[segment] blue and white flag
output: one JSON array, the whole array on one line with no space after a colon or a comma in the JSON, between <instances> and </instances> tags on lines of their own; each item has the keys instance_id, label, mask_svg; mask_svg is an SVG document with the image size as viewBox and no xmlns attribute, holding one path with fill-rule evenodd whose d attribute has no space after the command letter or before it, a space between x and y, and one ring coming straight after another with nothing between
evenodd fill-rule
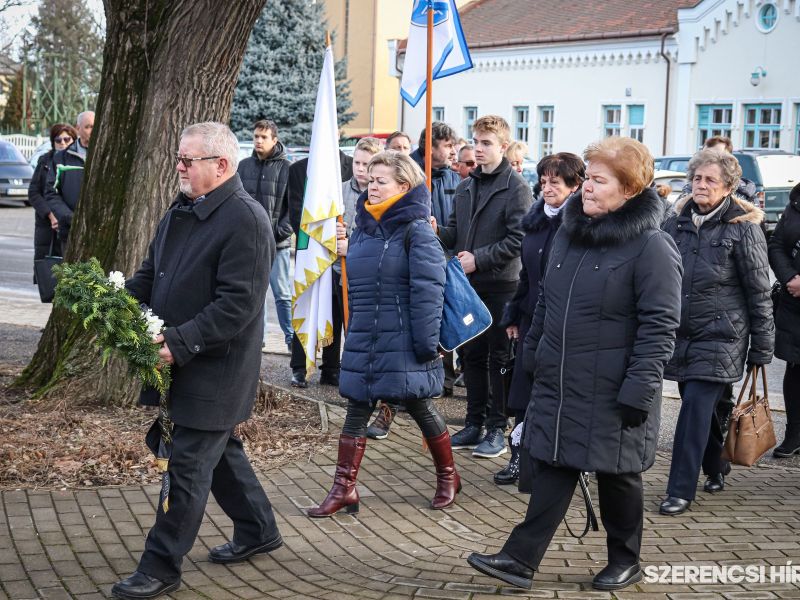
<instances>
[{"instance_id":1,"label":"blue and white flag","mask_svg":"<svg viewBox=\"0 0 800 600\"><path fill-rule=\"evenodd\" d=\"M473 66L460 21L455 0L415 0L413 8L401 83L401 95L413 108L425 93L427 85L426 77L427 63L427 29L428 7L432 6L434 27L433 36L433 79L442 78L469 69Z\"/></svg>"}]
</instances>

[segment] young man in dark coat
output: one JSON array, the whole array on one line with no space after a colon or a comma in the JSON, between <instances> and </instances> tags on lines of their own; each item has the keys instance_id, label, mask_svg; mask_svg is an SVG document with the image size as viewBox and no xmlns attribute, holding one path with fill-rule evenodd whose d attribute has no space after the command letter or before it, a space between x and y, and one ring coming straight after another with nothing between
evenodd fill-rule
<instances>
[{"instance_id":1,"label":"young man in dark coat","mask_svg":"<svg viewBox=\"0 0 800 600\"><path fill-rule=\"evenodd\" d=\"M445 246L456 253L473 287L491 312L493 324L484 334L463 346L462 358L467 397L467 411L464 428L452 437L452 448L474 448L473 456L489 458L506 453L505 432L507 421L503 406L503 377L500 370L508 359L508 342L504 328L500 324L504 306L515 293L521 267L520 256L523 233L521 222L533 202L529 185L511 166L503 155L509 143L510 129L503 117L490 115L478 119L474 125L475 154L478 167L458 186L447 225L439 224L438 233ZM486 426L485 437L481 432Z\"/></svg>"},{"instance_id":2,"label":"young man in dark coat","mask_svg":"<svg viewBox=\"0 0 800 600\"><path fill-rule=\"evenodd\" d=\"M62 252L66 253L68 236L70 231L72 218L80 197L85 162L87 158L89 144L94 124L95 113L91 111L86 111L79 114L77 118L77 128L78 138L69 147L56 153L53 160L55 169L49 169L45 191L45 200L58 221L58 236L61 243Z\"/></svg>"},{"instance_id":3,"label":"young man in dark coat","mask_svg":"<svg viewBox=\"0 0 800 600\"><path fill-rule=\"evenodd\" d=\"M273 293L279 325L284 335L284 341L290 350L293 333L291 312L292 296L292 280L290 270L290 238L293 232L289 217L288 183L290 163L286 156L283 144L279 141L277 126L273 121L265 119L255 122L253 135L254 145L253 155L239 162L238 172L245 190L260 204L264 207L272 222L273 232L277 246L276 256L271 269L269 285ZM264 335L264 344L266 345L267 323L265 310Z\"/></svg>"},{"instance_id":4,"label":"young man in dark coat","mask_svg":"<svg viewBox=\"0 0 800 600\"><path fill-rule=\"evenodd\" d=\"M775 315L775 356L787 362L783 383L784 402L786 410L786 433L783 441L773 452L775 457L786 458L800 452L800 183L793 188L790 194L790 200L768 244L770 265L781 285Z\"/></svg>"},{"instance_id":5,"label":"young man in dark coat","mask_svg":"<svg viewBox=\"0 0 800 600\"><path fill-rule=\"evenodd\" d=\"M127 290L165 321L165 330L153 342L161 344L160 357L172 366L172 383L169 392L169 410L173 425L169 472L168 511L160 501L154 525L148 535L136 573L111 588L115 598L154 598L179 588L182 558L190 551L200 528L209 492L234 523L233 541L211 549L209 561L230 564L281 547L282 541L270 504L233 429L250 416L259 378L261 333L266 287L276 246L267 212L246 193L236 172L238 142L227 126L209 121L187 127L182 134L176 165L182 190L159 225L142 266L127 283Z\"/></svg>"},{"instance_id":6,"label":"young man in dark coat","mask_svg":"<svg viewBox=\"0 0 800 600\"><path fill-rule=\"evenodd\" d=\"M339 276L334 271L332 290L332 323L334 334L333 343L322 349L322 364L320 368L320 383L338 387L339 381L342 330L343 324L343 306ZM308 158L304 158L292 164L289 171L289 201L290 221L294 232L300 231L305 188L307 176ZM305 350L295 333L292 342L290 364L292 371L291 386L303 388L307 387ZM341 176L343 184L353 178L353 159L339 150Z\"/></svg>"}]
</instances>

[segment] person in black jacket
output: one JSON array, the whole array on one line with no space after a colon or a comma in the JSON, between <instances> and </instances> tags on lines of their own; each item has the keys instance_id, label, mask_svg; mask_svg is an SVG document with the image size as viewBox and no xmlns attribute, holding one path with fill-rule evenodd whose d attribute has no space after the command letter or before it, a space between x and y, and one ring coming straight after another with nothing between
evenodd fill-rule
<instances>
[{"instance_id":1,"label":"person in black jacket","mask_svg":"<svg viewBox=\"0 0 800 600\"><path fill-rule=\"evenodd\" d=\"M65 255L73 214L79 201L85 162L87 157L90 140L93 129L95 114L91 111L85 111L78 115L76 129L78 136L70 146L55 153L53 160L54 168L49 170L45 188L45 199L51 210L58 220L58 236L61 243L62 251Z\"/></svg>"},{"instance_id":2,"label":"person in black jacket","mask_svg":"<svg viewBox=\"0 0 800 600\"><path fill-rule=\"evenodd\" d=\"M775 457L784 458L800 453L800 183L790 191L790 200L769 241L768 248L770 264L781 287L777 301L775 320L776 337L775 342L775 356L787 362L783 383L783 390L787 424L784 441L772 451Z\"/></svg>"},{"instance_id":3,"label":"person in black jacket","mask_svg":"<svg viewBox=\"0 0 800 600\"><path fill-rule=\"evenodd\" d=\"M562 209L567 198L579 189L584 178L585 170L583 161L579 156L569 153L560 153L543 157L537 165L538 177L542 187L542 198L535 201L531 209L522 221L522 227L525 233L522 243L520 280L515 294L506 306L499 326L505 327L509 339L517 340L526 336L539 295L539 284L544 275L552 241L562 221ZM522 424L529 400L532 382L522 365L522 354L520 350L515 356L515 363L506 406L508 413L515 418L515 428ZM508 465L494 476L495 483L502 485L516 483L519 476L520 446L519 442L514 443L509 435L511 455Z\"/></svg>"},{"instance_id":4,"label":"person in black jacket","mask_svg":"<svg viewBox=\"0 0 800 600\"><path fill-rule=\"evenodd\" d=\"M394 150L376 154L369 163L369 183L367 191L359 197L356 212L356 227L348 242L344 226L337 227L339 253L346 249L352 312L342 358L340 392L349 402L340 440L333 487L319 506L308 510L309 517L328 517L344 508L350 513L359 512L359 501L356 480L366 445L367 422L378 400L405 404L406 409L419 426L430 450L436 468L437 486L430 508L441 509L453 504L461 485L454 463L447 426L430 399L441 394L444 375L438 345L444 300L445 256L430 226L430 196L420 170L408 156Z\"/></svg>"},{"instance_id":5,"label":"person in black jacket","mask_svg":"<svg viewBox=\"0 0 800 600\"><path fill-rule=\"evenodd\" d=\"M342 289L339 276L333 271L332 299L333 343L323 348L320 372L320 384L338 386L339 378L342 329L343 325L343 310ZM289 196L289 217L294 232L300 231L305 188L307 176L308 158L304 158L290 165L288 182ZM308 385L306 377L306 357L302 344L295 333L292 340L290 364L292 371L291 386L304 388ZM353 176L353 159L339 150L341 178L343 183L349 181Z\"/></svg>"},{"instance_id":6,"label":"person in black jacket","mask_svg":"<svg viewBox=\"0 0 800 600\"><path fill-rule=\"evenodd\" d=\"M165 330L155 338L162 362L172 365L168 410L173 423L168 468L169 477L168 506L159 501L154 527L149 531L136 573L113 586L112 595L126 599L156 598L179 588L183 558L191 549L199 531L210 492L233 523L233 541L210 549L208 559L217 563L235 563L283 545L271 506L233 429L250 416L259 379L264 301L275 244L268 215L245 191L236 172L238 142L228 127L220 123L207 122L191 125L183 131L176 160L181 190L159 225L142 266L126 284L128 291L165 321Z\"/></svg>"},{"instance_id":7,"label":"person in black jacket","mask_svg":"<svg viewBox=\"0 0 800 600\"><path fill-rule=\"evenodd\" d=\"M71 125L59 123L52 126L49 133L51 149L39 158L30 183L28 193L28 199L35 212L34 251L34 260L40 259L47 255L56 256L61 256L61 246L57 237L58 227L58 220L45 199L46 185L49 173L55 169L54 158L55 153L65 149L77 139L77 133Z\"/></svg>"},{"instance_id":8,"label":"person in black jacket","mask_svg":"<svg viewBox=\"0 0 800 600\"><path fill-rule=\"evenodd\" d=\"M681 258L671 238L659 229L664 207L654 190L648 186L653 177L653 159L644 144L629 138L611 137L588 147L583 156L588 164L581 194L572 195L563 210L563 223L556 234L532 322L523 346L523 365L533 377L533 389L526 415L523 445L532 458L532 493L524 522L516 526L498 555L472 554L467 561L479 571L517 586L529 587L549 543L565 515L582 471L596 472L601 518L607 533L608 565L593 578L593 588L616 591L642 579L639 562L643 525L642 473L654 464L659 428L663 369L672 353L680 315Z\"/></svg>"},{"instance_id":9,"label":"person in black jacket","mask_svg":"<svg viewBox=\"0 0 800 600\"><path fill-rule=\"evenodd\" d=\"M675 214L662 227L674 239L682 256L684 271L682 282L681 325L678 331L675 352L665 371L665 378L678 382L682 403L676 427L667 495L660 507L661 514L676 515L687 510L696 494L697 479L701 466L707 477L704 489L708 492L721 491L731 464L721 458L724 426L715 408L729 386L741 378L745 366L769 364L773 355L774 335L766 239L760 225L764 216L763 210L734 195L742 171L737 159L729 153L706 149L696 153L689 163L687 174L692 184L692 194L676 203Z\"/></svg>"},{"instance_id":10,"label":"person in black jacket","mask_svg":"<svg viewBox=\"0 0 800 600\"><path fill-rule=\"evenodd\" d=\"M467 395L467 411L464 428L453 436L453 448L473 448L473 456L485 458L496 457L506 452L505 433L507 422L503 407L503 377L500 371L508 359L508 341L503 327L499 324L505 304L516 291L521 265L519 256L524 233L520 223L532 204L531 190L527 183L511 166L503 155L509 143L510 129L503 117L489 115L476 120L473 127L477 167L457 188L452 212L446 224L439 223L438 234L445 246L456 254L473 287L491 313L493 324L485 333L464 345L461 352Z\"/></svg>"},{"instance_id":11,"label":"person in black jacket","mask_svg":"<svg viewBox=\"0 0 800 600\"><path fill-rule=\"evenodd\" d=\"M279 325L284 335L285 342L290 351L293 336L292 319L292 284L290 270L290 238L293 232L289 217L288 182L290 163L286 156L283 144L279 141L277 126L273 121L265 119L256 122L253 127L254 150L252 155L239 163L238 172L245 190L264 207L271 220L277 248L276 256L270 274L270 286L274 298ZM264 351L266 348L267 316L265 310L264 335Z\"/></svg>"}]
</instances>

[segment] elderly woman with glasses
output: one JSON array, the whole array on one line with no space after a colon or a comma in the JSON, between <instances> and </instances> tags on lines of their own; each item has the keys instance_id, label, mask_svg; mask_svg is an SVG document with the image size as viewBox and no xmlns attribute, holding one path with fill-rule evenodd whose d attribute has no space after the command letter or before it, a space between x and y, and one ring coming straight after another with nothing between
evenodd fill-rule
<instances>
[{"instance_id":1,"label":"elderly woman with glasses","mask_svg":"<svg viewBox=\"0 0 800 600\"><path fill-rule=\"evenodd\" d=\"M524 342L523 365L534 376L531 400L526 413L523 448L531 457L533 491L524 521L515 527L499 553L491 555L472 554L467 560L476 570L511 584L527 588L569 506L582 471L596 472L601 518L607 533L608 564L595 576L591 585L600 590L618 590L643 579L639 563L643 525L642 473L654 464L659 426L663 369L672 353L679 317L681 264L673 239L659 229L665 207L649 184L653 178L653 159L645 145L629 138L611 137L590 146L583 155L588 164L581 193L572 194L563 209L562 224L555 235L532 322Z\"/></svg>"},{"instance_id":2,"label":"elderly woman with glasses","mask_svg":"<svg viewBox=\"0 0 800 600\"><path fill-rule=\"evenodd\" d=\"M46 184L49 173L55 170L54 157L55 153L66 148L77 139L77 132L71 125L59 123L52 126L49 133L51 148L39 158L30 183L28 193L28 199L35 212L34 251L34 260L38 260L49 254L56 256L61 256L61 246L57 238L58 220L45 199Z\"/></svg>"},{"instance_id":3,"label":"elderly woman with glasses","mask_svg":"<svg viewBox=\"0 0 800 600\"><path fill-rule=\"evenodd\" d=\"M721 458L724 426L715 410L727 387L741 378L745 366L769 364L773 355L774 338L767 243L760 225L764 217L763 211L735 194L742 171L737 159L729 153L704 148L689 161L687 176L692 185L692 194L676 203L675 214L662 227L674 240L681 254L684 270L681 289L681 321L674 354L665 371L665 378L678 382L682 403L675 432L667 496L660 506L660 514L675 515L685 512L694 499L701 465L707 477L705 492L721 491L731 464Z\"/></svg>"}]
</instances>

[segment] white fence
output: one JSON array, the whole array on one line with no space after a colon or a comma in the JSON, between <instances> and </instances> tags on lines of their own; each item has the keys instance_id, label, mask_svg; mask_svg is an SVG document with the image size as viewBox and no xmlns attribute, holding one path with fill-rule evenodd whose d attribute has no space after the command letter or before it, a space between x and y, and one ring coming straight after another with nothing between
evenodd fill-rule
<instances>
[{"instance_id":1,"label":"white fence","mask_svg":"<svg viewBox=\"0 0 800 600\"><path fill-rule=\"evenodd\" d=\"M15 145L27 160L33 155L35 149L41 144L49 138L47 138L39 135L33 136L22 134L6 134L0 135L0 139L7 141Z\"/></svg>"}]
</instances>

